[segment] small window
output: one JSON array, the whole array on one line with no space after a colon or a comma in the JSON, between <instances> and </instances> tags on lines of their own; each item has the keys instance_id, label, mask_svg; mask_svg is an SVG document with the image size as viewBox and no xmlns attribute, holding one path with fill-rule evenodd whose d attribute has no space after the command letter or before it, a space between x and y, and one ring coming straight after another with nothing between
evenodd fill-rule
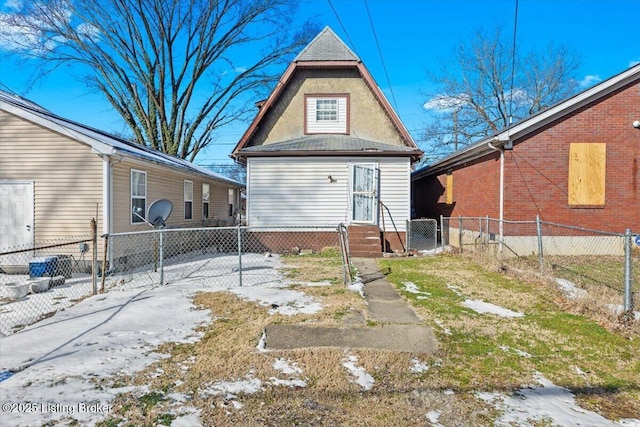
<instances>
[{"instance_id":1,"label":"small window","mask_svg":"<svg viewBox=\"0 0 640 427\"><path fill-rule=\"evenodd\" d=\"M202 187L202 195L203 211L202 209L203 215L203 219L208 219L209 217L209 209L210 193L210 189L209 184L203 184Z\"/></svg>"},{"instance_id":2,"label":"small window","mask_svg":"<svg viewBox=\"0 0 640 427\"><path fill-rule=\"evenodd\" d=\"M228 217L233 217L234 215L234 207L235 195L235 191L232 189L228 189L228 195L229 213Z\"/></svg>"},{"instance_id":3,"label":"small window","mask_svg":"<svg viewBox=\"0 0 640 427\"><path fill-rule=\"evenodd\" d=\"M337 99L316 99L316 122L337 122L338 118L338 103Z\"/></svg>"},{"instance_id":4,"label":"small window","mask_svg":"<svg viewBox=\"0 0 640 427\"><path fill-rule=\"evenodd\" d=\"M184 180L184 219L189 220L193 219L193 182Z\"/></svg>"},{"instance_id":5,"label":"small window","mask_svg":"<svg viewBox=\"0 0 640 427\"><path fill-rule=\"evenodd\" d=\"M147 181L146 172L132 169L130 177L131 190L130 188L131 196L131 222L132 224L145 222L146 216Z\"/></svg>"},{"instance_id":6,"label":"small window","mask_svg":"<svg viewBox=\"0 0 640 427\"><path fill-rule=\"evenodd\" d=\"M305 109L304 113L305 129L305 134L349 134L349 103L350 98L349 94L305 94Z\"/></svg>"},{"instance_id":7,"label":"small window","mask_svg":"<svg viewBox=\"0 0 640 427\"><path fill-rule=\"evenodd\" d=\"M569 151L568 201L569 205L573 207L601 207L605 205L606 160L606 143L571 143Z\"/></svg>"}]
</instances>

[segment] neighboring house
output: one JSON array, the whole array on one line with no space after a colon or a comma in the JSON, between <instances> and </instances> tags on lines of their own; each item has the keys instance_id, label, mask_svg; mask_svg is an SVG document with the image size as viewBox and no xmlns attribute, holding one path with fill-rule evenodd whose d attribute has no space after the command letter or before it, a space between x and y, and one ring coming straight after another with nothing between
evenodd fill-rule
<instances>
[{"instance_id":1,"label":"neighboring house","mask_svg":"<svg viewBox=\"0 0 640 427\"><path fill-rule=\"evenodd\" d=\"M411 166L422 154L395 112L361 61L336 35L330 28L326 27L291 63L268 98L260 104L257 115L233 151L232 157L247 166L247 207L246 218L249 226L270 227L295 226L336 226L341 223L352 226L352 232L358 234L355 225L372 233L369 240L374 242L369 248L352 246L353 253L380 257L383 246L380 236L384 236L386 249L401 250L404 246L406 221L410 216L410 180Z\"/></svg>"},{"instance_id":2,"label":"neighboring house","mask_svg":"<svg viewBox=\"0 0 640 427\"><path fill-rule=\"evenodd\" d=\"M141 218L132 213L135 207L144 218L150 204L157 199L169 199L173 205L173 211L167 222L169 227L198 227L233 223L235 209L239 206L240 192L244 185L180 159L158 152L63 118L23 98L0 91L0 249L30 245L34 242L57 240L90 234L90 220L96 219L99 234L151 229Z\"/></svg>"},{"instance_id":3,"label":"neighboring house","mask_svg":"<svg viewBox=\"0 0 640 427\"><path fill-rule=\"evenodd\" d=\"M442 215L449 216L503 218L507 220L534 220L538 214L543 221L579 226L590 229L621 233L630 228L637 233L640 229L640 122L640 64L522 121L492 136L482 140L414 173L412 177L413 206L417 217L438 218Z\"/></svg>"}]
</instances>

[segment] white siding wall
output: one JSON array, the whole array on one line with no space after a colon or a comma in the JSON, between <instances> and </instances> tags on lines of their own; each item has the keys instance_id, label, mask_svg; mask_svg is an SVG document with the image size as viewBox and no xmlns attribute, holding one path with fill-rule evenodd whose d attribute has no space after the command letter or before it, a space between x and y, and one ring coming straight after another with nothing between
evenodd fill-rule
<instances>
[{"instance_id":1,"label":"white siding wall","mask_svg":"<svg viewBox=\"0 0 640 427\"><path fill-rule=\"evenodd\" d=\"M399 231L404 231L406 227L405 221L410 217L410 167L408 158L380 158L316 157L312 158L296 157L284 157L280 158L248 158L247 194L248 198L247 215L249 226L289 226L336 225L341 222L350 223L351 211L349 196L350 176L350 163L377 163L380 171L380 199L389 209ZM387 230L394 230L389 214L385 211L384 222ZM380 217L377 221L381 227L383 222ZM335 181L330 183L329 176Z\"/></svg>"}]
</instances>

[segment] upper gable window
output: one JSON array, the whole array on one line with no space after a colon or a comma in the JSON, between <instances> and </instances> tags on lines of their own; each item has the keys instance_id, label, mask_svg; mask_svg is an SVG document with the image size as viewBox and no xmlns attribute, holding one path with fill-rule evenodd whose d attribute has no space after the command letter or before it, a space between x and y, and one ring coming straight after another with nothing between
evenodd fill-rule
<instances>
[{"instance_id":1,"label":"upper gable window","mask_svg":"<svg viewBox=\"0 0 640 427\"><path fill-rule=\"evenodd\" d=\"M349 96L346 94L319 94L315 95L305 95L305 134L327 133L336 134L349 134Z\"/></svg>"}]
</instances>

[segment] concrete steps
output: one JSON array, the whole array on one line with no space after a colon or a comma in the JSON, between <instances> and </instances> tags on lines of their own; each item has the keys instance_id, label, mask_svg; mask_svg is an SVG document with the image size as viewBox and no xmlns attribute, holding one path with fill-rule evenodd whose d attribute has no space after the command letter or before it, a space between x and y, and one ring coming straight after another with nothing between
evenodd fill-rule
<instances>
[{"instance_id":1,"label":"concrete steps","mask_svg":"<svg viewBox=\"0 0 640 427\"><path fill-rule=\"evenodd\" d=\"M350 253L351 257L372 258L377 258L382 257L382 248L381 233L379 227L374 225L351 225L348 227L349 245Z\"/></svg>"}]
</instances>

